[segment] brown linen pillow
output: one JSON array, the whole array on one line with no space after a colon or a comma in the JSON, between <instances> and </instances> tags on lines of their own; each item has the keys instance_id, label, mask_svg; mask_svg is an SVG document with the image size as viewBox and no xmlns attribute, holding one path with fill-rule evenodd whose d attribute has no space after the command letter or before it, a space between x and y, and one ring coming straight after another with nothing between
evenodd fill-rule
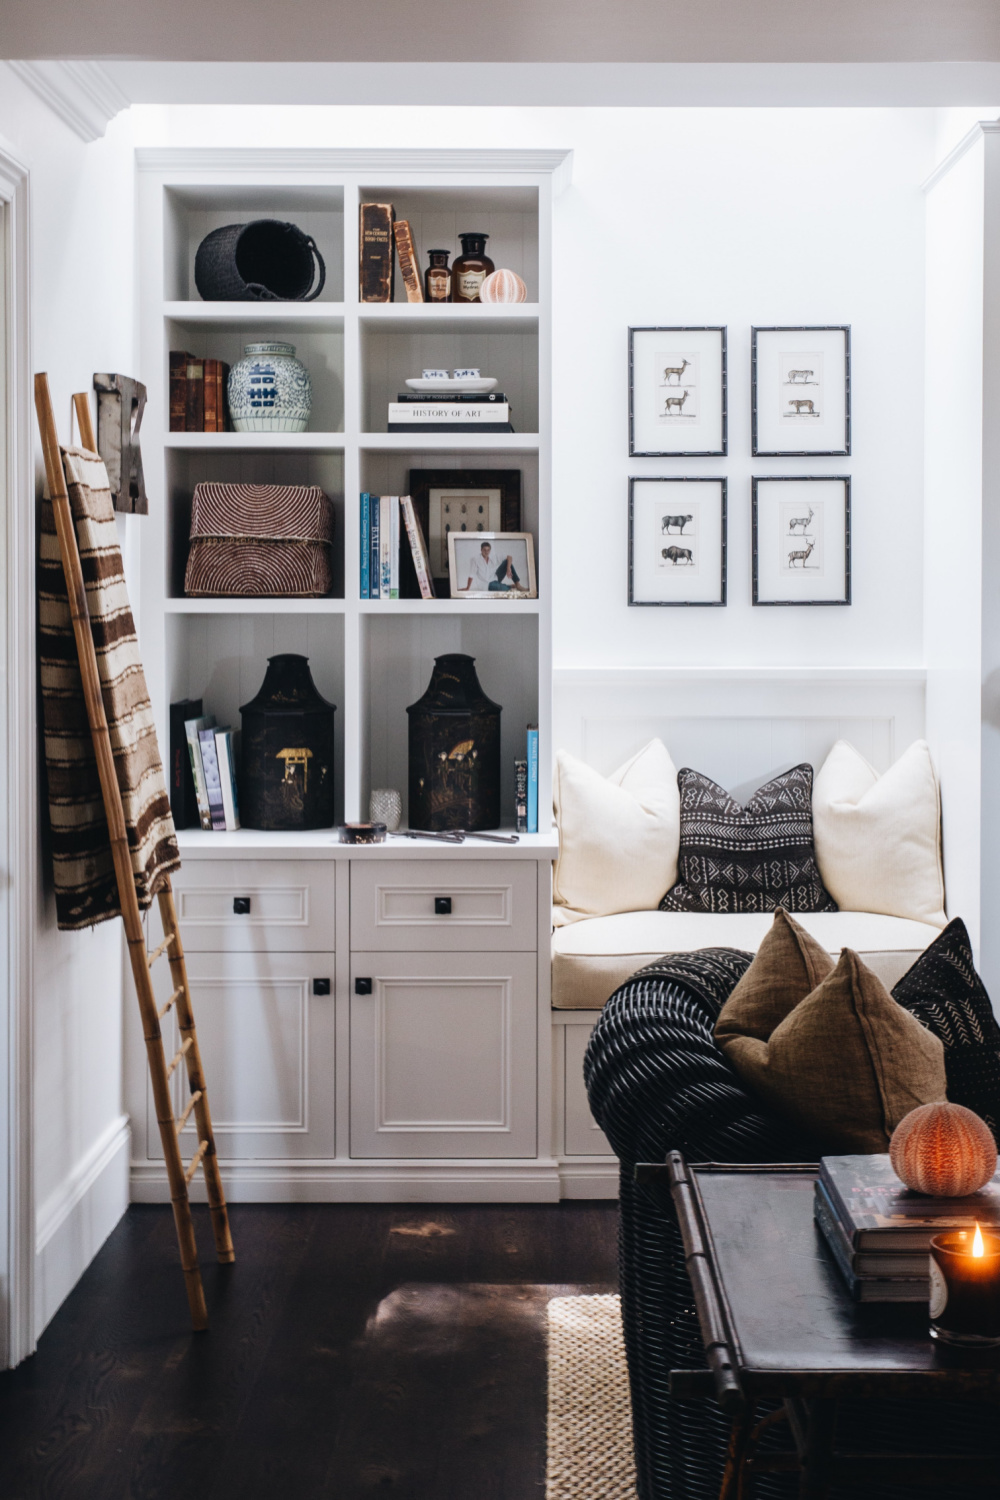
<instances>
[{"instance_id":1,"label":"brown linen pillow","mask_svg":"<svg viewBox=\"0 0 1000 1500\"><path fill-rule=\"evenodd\" d=\"M799 928L789 966L783 977L776 974L775 952L789 952L786 937L777 938L764 958L758 982L751 979L757 958L721 1011L715 1034L726 1056L753 1091L820 1141L825 1154L886 1152L894 1126L917 1105L947 1098L942 1043L898 1004L852 950L844 949L837 965L795 1003L795 989L804 987L811 968L823 968L813 940ZM789 918L778 918L770 936L785 926L798 927ZM775 986L767 987L766 974L776 975ZM761 1035L773 1021L775 1029ZM780 1019L781 1006L789 1007Z\"/></svg>"},{"instance_id":2,"label":"brown linen pillow","mask_svg":"<svg viewBox=\"0 0 1000 1500\"><path fill-rule=\"evenodd\" d=\"M773 921L753 961L733 990L719 1015L714 1034L717 1042L725 1050L729 1041L742 1037L751 1037L766 1042L780 1022L834 970L834 962L824 948L782 907L775 909Z\"/></svg>"}]
</instances>

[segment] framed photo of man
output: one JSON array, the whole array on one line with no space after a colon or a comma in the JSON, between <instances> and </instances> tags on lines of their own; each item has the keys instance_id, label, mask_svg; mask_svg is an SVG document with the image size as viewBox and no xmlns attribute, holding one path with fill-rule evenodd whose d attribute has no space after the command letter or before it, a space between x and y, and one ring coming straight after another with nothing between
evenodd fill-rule
<instances>
[{"instance_id":1,"label":"framed photo of man","mask_svg":"<svg viewBox=\"0 0 1000 1500\"><path fill-rule=\"evenodd\" d=\"M538 599L532 534L523 532L452 532L447 535L451 598L494 602Z\"/></svg>"}]
</instances>

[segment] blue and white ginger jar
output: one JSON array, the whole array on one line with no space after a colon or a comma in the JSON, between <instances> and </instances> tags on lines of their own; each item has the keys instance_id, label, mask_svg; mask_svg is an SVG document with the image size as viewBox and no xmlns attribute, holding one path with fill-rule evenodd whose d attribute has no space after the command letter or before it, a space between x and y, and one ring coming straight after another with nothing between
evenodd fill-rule
<instances>
[{"instance_id":1,"label":"blue and white ginger jar","mask_svg":"<svg viewBox=\"0 0 1000 1500\"><path fill-rule=\"evenodd\" d=\"M231 367L228 383L228 399L233 430L237 432L301 432L306 429L312 406L312 390L309 372L295 356L295 346L281 341L246 344L243 358Z\"/></svg>"}]
</instances>

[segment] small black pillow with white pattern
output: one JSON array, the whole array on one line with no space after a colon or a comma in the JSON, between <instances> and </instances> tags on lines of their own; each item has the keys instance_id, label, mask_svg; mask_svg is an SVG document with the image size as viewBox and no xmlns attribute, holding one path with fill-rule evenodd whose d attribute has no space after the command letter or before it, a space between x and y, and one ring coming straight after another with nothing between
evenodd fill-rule
<instances>
[{"instance_id":1,"label":"small black pillow with white pattern","mask_svg":"<svg viewBox=\"0 0 1000 1500\"><path fill-rule=\"evenodd\" d=\"M892 997L943 1042L948 1101L965 1106L985 1120L1000 1145L1000 1029L988 995L975 968L967 929L961 919L955 919L948 925L893 988Z\"/></svg>"},{"instance_id":2,"label":"small black pillow with white pattern","mask_svg":"<svg viewBox=\"0 0 1000 1500\"><path fill-rule=\"evenodd\" d=\"M769 912L780 906L793 913L838 910L836 904L823 885L814 855L812 819L813 767L802 763L763 785L744 807L709 778L687 767L679 771L680 809L680 842L677 884L662 898L659 910L714 913Z\"/></svg>"}]
</instances>

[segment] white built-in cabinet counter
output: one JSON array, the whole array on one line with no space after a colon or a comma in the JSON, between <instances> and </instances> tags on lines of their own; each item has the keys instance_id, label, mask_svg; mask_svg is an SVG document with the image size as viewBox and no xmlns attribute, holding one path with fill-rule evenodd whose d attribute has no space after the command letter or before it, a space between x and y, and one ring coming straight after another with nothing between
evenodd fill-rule
<instances>
[{"instance_id":1,"label":"white built-in cabinet counter","mask_svg":"<svg viewBox=\"0 0 1000 1500\"><path fill-rule=\"evenodd\" d=\"M224 1181L232 1201L550 1201L588 1187L578 1179L590 1140L578 1053L590 1025L554 1024L549 1002L552 835L525 835L513 846L468 842L461 846L396 838L374 848L341 845L332 834L211 834L183 833L183 866L174 882ZM133 1198L161 1202L168 1197L137 1014L127 1012L128 1104L133 1124ZM186 1081L177 1070L175 1112L181 1112ZM150 949L161 940L155 914L147 922ZM161 964L154 973L168 997L169 973ZM567 1046L572 1054L572 1078L565 1079ZM178 1042L167 1030L168 1055Z\"/></svg>"}]
</instances>

